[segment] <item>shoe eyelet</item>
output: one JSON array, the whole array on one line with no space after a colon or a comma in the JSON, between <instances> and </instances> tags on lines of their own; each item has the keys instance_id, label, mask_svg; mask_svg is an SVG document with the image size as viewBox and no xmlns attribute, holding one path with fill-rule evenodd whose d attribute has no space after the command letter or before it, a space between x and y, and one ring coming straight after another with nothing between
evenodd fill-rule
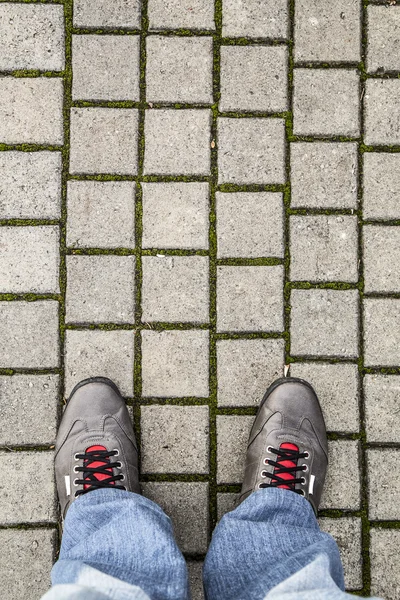
<instances>
[{"instance_id":1,"label":"shoe eyelet","mask_svg":"<svg viewBox=\"0 0 400 600\"><path fill-rule=\"evenodd\" d=\"M120 454L118 449L113 449L113 452L116 453L114 456L119 456L119 454Z\"/></svg>"},{"instance_id":2,"label":"shoe eyelet","mask_svg":"<svg viewBox=\"0 0 400 600\"><path fill-rule=\"evenodd\" d=\"M73 484L76 488L79 484L76 482L78 482L78 478L75 478L73 482Z\"/></svg>"},{"instance_id":3,"label":"shoe eyelet","mask_svg":"<svg viewBox=\"0 0 400 600\"><path fill-rule=\"evenodd\" d=\"M272 446L267 446L267 453L271 453L272 448L273 450Z\"/></svg>"},{"instance_id":4,"label":"shoe eyelet","mask_svg":"<svg viewBox=\"0 0 400 600\"><path fill-rule=\"evenodd\" d=\"M304 454L305 454L304 458L307 460L309 460L310 456L310 453L307 451L305 451Z\"/></svg>"},{"instance_id":5,"label":"shoe eyelet","mask_svg":"<svg viewBox=\"0 0 400 600\"><path fill-rule=\"evenodd\" d=\"M303 496L304 498L305 494L304 490L299 490L299 495Z\"/></svg>"},{"instance_id":6,"label":"shoe eyelet","mask_svg":"<svg viewBox=\"0 0 400 600\"><path fill-rule=\"evenodd\" d=\"M265 465L269 465L269 459L265 458L263 462L264 462Z\"/></svg>"},{"instance_id":7,"label":"shoe eyelet","mask_svg":"<svg viewBox=\"0 0 400 600\"><path fill-rule=\"evenodd\" d=\"M258 486L258 489L263 489L262 486L263 484L260 483Z\"/></svg>"},{"instance_id":8,"label":"shoe eyelet","mask_svg":"<svg viewBox=\"0 0 400 600\"><path fill-rule=\"evenodd\" d=\"M119 461L116 463L116 468L121 469L123 468L123 463Z\"/></svg>"},{"instance_id":9,"label":"shoe eyelet","mask_svg":"<svg viewBox=\"0 0 400 600\"><path fill-rule=\"evenodd\" d=\"M309 471L308 465L302 464L302 470L304 473L308 472L308 469Z\"/></svg>"},{"instance_id":10,"label":"shoe eyelet","mask_svg":"<svg viewBox=\"0 0 400 600\"><path fill-rule=\"evenodd\" d=\"M79 461L81 459L78 458L78 454L80 453L75 453L74 458L75 461Z\"/></svg>"},{"instance_id":11,"label":"shoe eyelet","mask_svg":"<svg viewBox=\"0 0 400 600\"><path fill-rule=\"evenodd\" d=\"M305 485L306 483L306 479L303 477L301 477L301 485Z\"/></svg>"},{"instance_id":12,"label":"shoe eyelet","mask_svg":"<svg viewBox=\"0 0 400 600\"><path fill-rule=\"evenodd\" d=\"M79 468L78 465L75 465L73 469L74 474L75 473L78 473L77 468Z\"/></svg>"},{"instance_id":13,"label":"shoe eyelet","mask_svg":"<svg viewBox=\"0 0 400 600\"><path fill-rule=\"evenodd\" d=\"M122 479L121 477L120 481L125 481L125 479L126 479L124 474L120 474L122 475Z\"/></svg>"},{"instance_id":14,"label":"shoe eyelet","mask_svg":"<svg viewBox=\"0 0 400 600\"><path fill-rule=\"evenodd\" d=\"M260 474L261 479L262 478L266 478L267 477L267 473L264 471L263 470Z\"/></svg>"}]
</instances>

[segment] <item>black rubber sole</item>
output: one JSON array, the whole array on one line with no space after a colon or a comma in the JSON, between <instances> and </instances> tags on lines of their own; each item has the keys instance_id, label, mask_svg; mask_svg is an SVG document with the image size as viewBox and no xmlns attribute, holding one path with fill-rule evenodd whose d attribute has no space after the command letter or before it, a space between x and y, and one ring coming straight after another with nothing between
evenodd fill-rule
<instances>
[{"instance_id":1,"label":"black rubber sole","mask_svg":"<svg viewBox=\"0 0 400 600\"><path fill-rule=\"evenodd\" d=\"M78 389L88 384L93 383L102 383L107 385L110 387L123 399L123 398L117 386L113 381L108 378L100 376L96 376L82 380L82 381L75 385L69 396L67 400L67 404Z\"/></svg>"}]
</instances>

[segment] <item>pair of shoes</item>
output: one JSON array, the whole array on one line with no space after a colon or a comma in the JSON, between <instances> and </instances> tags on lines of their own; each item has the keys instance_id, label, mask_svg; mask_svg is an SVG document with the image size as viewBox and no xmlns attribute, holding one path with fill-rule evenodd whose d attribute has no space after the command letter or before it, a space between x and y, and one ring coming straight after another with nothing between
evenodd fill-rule
<instances>
[{"instance_id":1,"label":"pair of shoes","mask_svg":"<svg viewBox=\"0 0 400 600\"><path fill-rule=\"evenodd\" d=\"M126 405L116 385L108 379L101 377L94 377L80 382L73 390L68 401L57 436L55 466L58 492L63 518L74 500L81 495L99 488L121 489L140 493L138 466L138 452L132 424ZM259 489L273 487L289 490L306 497L316 513L320 501L328 463L326 431L323 417L318 399L311 385L301 379L285 378L276 381L269 387L260 405L250 436L247 454L245 473L240 502Z\"/></svg>"}]
</instances>

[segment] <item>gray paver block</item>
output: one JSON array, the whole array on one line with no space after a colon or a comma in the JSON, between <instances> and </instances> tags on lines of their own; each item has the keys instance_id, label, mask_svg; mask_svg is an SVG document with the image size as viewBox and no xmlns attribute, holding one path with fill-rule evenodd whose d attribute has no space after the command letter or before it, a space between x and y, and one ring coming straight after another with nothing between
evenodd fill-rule
<instances>
[{"instance_id":1,"label":"gray paver block","mask_svg":"<svg viewBox=\"0 0 400 600\"><path fill-rule=\"evenodd\" d=\"M0 306L0 368L20 368L43 369L57 367L59 363L59 357L58 346L59 342L58 319L58 303L54 301L38 301L32 302L18 301L1 301Z\"/></svg>"},{"instance_id":2,"label":"gray paver block","mask_svg":"<svg viewBox=\"0 0 400 600\"><path fill-rule=\"evenodd\" d=\"M145 124L145 147L144 174L177 175L206 175L210 173L211 113L208 109L186 109L182 110L162 109L150 109L146 111Z\"/></svg>"},{"instance_id":3,"label":"gray paver block","mask_svg":"<svg viewBox=\"0 0 400 600\"><path fill-rule=\"evenodd\" d=\"M216 193L217 229L217 258L236 257L247 257L251 258L264 257L284 257L284 225L283 196L279 193L262 192L252 193Z\"/></svg>"},{"instance_id":4,"label":"gray paver block","mask_svg":"<svg viewBox=\"0 0 400 600\"><path fill-rule=\"evenodd\" d=\"M0 37L2 41L2 50L0 58L0 71L9 71L21 69L36 69L46 71L61 71L64 67L64 12L62 6L52 5L37 5L3 3L0 7Z\"/></svg>"},{"instance_id":5,"label":"gray paver block","mask_svg":"<svg viewBox=\"0 0 400 600\"><path fill-rule=\"evenodd\" d=\"M369 79L365 83L364 107L365 131L364 141L368 145L388 145L400 143L400 80Z\"/></svg>"},{"instance_id":6,"label":"gray paver block","mask_svg":"<svg viewBox=\"0 0 400 600\"><path fill-rule=\"evenodd\" d=\"M400 366L400 334L398 324L400 320L400 299L364 298L364 360L365 366Z\"/></svg>"},{"instance_id":7,"label":"gray paver block","mask_svg":"<svg viewBox=\"0 0 400 600\"><path fill-rule=\"evenodd\" d=\"M367 45L366 68L369 73L388 71L400 71L400 53L398 32L400 27L400 11L398 6L379 6L369 5L367 8Z\"/></svg>"},{"instance_id":8,"label":"gray paver block","mask_svg":"<svg viewBox=\"0 0 400 600\"><path fill-rule=\"evenodd\" d=\"M357 208L358 165L357 144L353 143L317 142L295 142L290 145L291 159L291 207L324 208Z\"/></svg>"},{"instance_id":9,"label":"gray paver block","mask_svg":"<svg viewBox=\"0 0 400 600\"><path fill-rule=\"evenodd\" d=\"M15 452L0 451L0 459L3 466L0 475L0 488L2 492L2 501L0 505L0 525L14 525L24 523L55 523L57 519L56 506L56 493L54 477L54 452L21 451ZM12 480L17 480L19 485L9 485Z\"/></svg>"},{"instance_id":10,"label":"gray paver block","mask_svg":"<svg viewBox=\"0 0 400 600\"><path fill-rule=\"evenodd\" d=\"M322 496L320 509L334 509L357 510L360 506L360 496L361 492L360 483L359 442L352 440L336 440L332 441L328 441L328 450L329 464L324 489ZM351 486L345 473L351 472Z\"/></svg>"},{"instance_id":11,"label":"gray paver block","mask_svg":"<svg viewBox=\"0 0 400 600\"><path fill-rule=\"evenodd\" d=\"M212 79L213 59L213 37L182 37L148 36L146 42L147 46L146 75L146 101L155 102L209 103L213 102L213 83Z\"/></svg>"},{"instance_id":12,"label":"gray paver block","mask_svg":"<svg viewBox=\"0 0 400 600\"><path fill-rule=\"evenodd\" d=\"M122 181L103 182L95 181L69 181L67 189L67 219L66 238L68 246L79 248L91 247L100 248L117 248L121 247L131 249L135 247L135 202L136 186L134 182Z\"/></svg>"},{"instance_id":13,"label":"gray paver block","mask_svg":"<svg viewBox=\"0 0 400 600\"><path fill-rule=\"evenodd\" d=\"M2 591L2 600L18 600L22 598L38 598L48 591L50 584L50 573L53 563L56 544L56 531L52 529L44 529L20 530L12 528L0 530L0 544L2 548L7 550L1 553L0 560L0 584Z\"/></svg>"},{"instance_id":14,"label":"gray paver block","mask_svg":"<svg viewBox=\"0 0 400 600\"><path fill-rule=\"evenodd\" d=\"M323 411L327 431L355 433L359 431L359 378L357 365L349 364L307 363L292 363L290 367L290 376L305 379L313 386L317 394Z\"/></svg>"},{"instance_id":15,"label":"gray paver block","mask_svg":"<svg viewBox=\"0 0 400 600\"><path fill-rule=\"evenodd\" d=\"M373 528L370 532L370 548L371 570L371 593L387 600L397 600L400 587L400 574L398 566L398 549L400 545L400 530L383 528L385 529Z\"/></svg>"},{"instance_id":16,"label":"gray paver block","mask_svg":"<svg viewBox=\"0 0 400 600\"><path fill-rule=\"evenodd\" d=\"M124 175L136 175L138 167L138 152L137 148L138 130L138 113L137 109L102 108L71 108L71 136L70 169L71 173L101 174L106 173Z\"/></svg>"},{"instance_id":17,"label":"gray paver block","mask_svg":"<svg viewBox=\"0 0 400 600\"><path fill-rule=\"evenodd\" d=\"M19 375L15 374L11 376L0 376L0 412L3 423L8 425L0 432L0 445L12 445L33 444L37 445L54 444L57 427L57 412L59 379L57 375Z\"/></svg>"},{"instance_id":18,"label":"gray paver block","mask_svg":"<svg viewBox=\"0 0 400 600\"><path fill-rule=\"evenodd\" d=\"M217 267L217 332L234 331L283 331L284 326L283 317L283 266L223 266Z\"/></svg>"},{"instance_id":19,"label":"gray paver block","mask_svg":"<svg viewBox=\"0 0 400 600\"><path fill-rule=\"evenodd\" d=\"M59 145L63 144L63 81L59 78L38 77L34 78L22 78L0 77L0 143L11 144L18 144L25 143Z\"/></svg>"},{"instance_id":20,"label":"gray paver block","mask_svg":"<svg viewBox=\"0 0 400 600\"><path fill-rule=\"evenodd\" d=\"M66 323L135 323L135 270L136 258L132 256L67 256Z\"/></svg>"},{"instance_id":21,"label":"gray paver block","mask_svg":"<svg viewBox=\"0 0 400 600\"><path fill-rule=\"evenodd\" d=\"M358 323L359 319L358 310L358 290L347 290L315 289L313 290L293 290L291 296L291 354L301 356L318 356L354 358L358 356Z\"/></svg>"},{"instance_id":22,"label":"gray paver block","mask_svg":"<svg viewBox=\"0 0 400 600\"><path fill-rule=\"evenodd\" d=\"M361 58L361 21L360 17L361 7L361 0L300 0L295 3L294 57L296 61L339 62L358 62Z\"/></svg>"},{"instance_id":23,"label":"gray paver block","mask_svg":"<svg viewBox=\"0 0 400 600\"><path fill-rule=\"evenodd\" d=\"M365 403L366 433L368 442L393 443L398 443L400 436L400 377L395 375L371 375L367 374L364 378L364 393Z\"/></svg>"},{"instance_id":24,"label":"gray paver block","mask_svg":"<svg viewBox=\"0 0 400 600\"><path fill-rule=\"evenodd\" d=\"M285 184L285 125L283 119L273 118L218 118L218 143L219 147L218 160L218 175L219 183L248 184Z\"/></svg>"},{"instance_id":25,"label":"gray paver block","mask_svg":"<svg viewBox=\"0 0 400 600\"><path fill-rule=\"evenodd\" d=\"M139 60L140 40L139 36L125 35L72 35L72 66L73 74L72 95L73 99L88 100L102 100L115 101L122 100L139 101L140 97L139 82Z\"/></svg>"},{"instance_id":26,"label":"gray paver block","mask_svg":"<svg viewBox=\"0 0 400 600\"><path fill-rule=\"evenodd\" d=\"M149 0L148 5L148 12L150 29L162 30L165 29L179 29L183 28L190 29L206 30L215 28L214 15L214 4L213 0L170 0L166 4L164 0Z\"/></svg>"},{"instance_id":27,"label":"gray paver block","mask_svg":"<svg viewBox=\"0 0 400 600\"><path fill-rule=\"evenodd\" d=\"M296 216L290 216L290 254L291 258L290 271L290 280L324 282L334 281L353 282L358 282L358 225L356 216L319 215L315 216Z\"/></svg>"},{"instance_id":28,"label":"gray paver block","mask_svg":"<svg viewBox=\"0 0 400 600\"><path fill-rule=\"evenodd\" d=\"M143 183L143 224L142 247L147 248L182 249L208 249L209 223L209 184L200 182L186 183L170 182L172 183Z\"/></svg>"},{"instance_id":29,"label":"gray paver block","mask_svg":"<svg viewBox=\"0 0 400 600\"><path fill-rule=\"evenodd\" d=\"M218 340L217 342L218 406L258 406L262 399L269 385L276 379L283 376L284 366L284 341L276 339L258 340Z\"/></svg>"},{"instance_id":30,"label":"gray paver block","mask_svg":"<svg viewBox=\"0 0 400 600\"><path fill-rule=\"evenodd\" d=\"M142 330L142 376L143 396L162 397L207 397L209 393L209 332L204 330L170 331L163 331L159 332Z\"/></svg>"},{"instance_id":31,"label":"gray paver block","mask_svg":"<svg viewBox=\"0 0 400 600\"><path fill-rule=\"evenodd\" d=\"M189 574L189 583L191 592L191 596L192 600L204 600L203 580L202 573L203 566L203 562L197 561L188 561L187 565Z\"/></svg>"},{"instance_id":32,"label":"gray paver block","mask_svg":"<svg viewBox=\"0 0 400 600\"><path fill-rule=\"evenodd\" d=\"M362 529L361 518L351 517L348 518L323 518L319 519L320 526L323 531L333 536L338 545L344 570L345 583L346 589L355 590L363 588L362 571L362 547L361 543Z\"/></svg>"},{"instance_id":33,"label":"gray paver block","mask_svg":"<svg viewBox=\"0 0 400 600\"><path fill-rule=\"evenodd\" d=\"M142 263L143 278L142 285L142 321L147 322L157 321L164 322L187 322L204 323L209 321L209 257L197 256L142 256Z\"/></svg>"},{"instance_id":34,"label":"gray paver block","mask_svg":"<svg viewBox=\"0 0 400 600\"><path fill-rule=\"evenodd\" d=\"M360 135L359 112L359 76L356 70L332 69L303 69L299 68L294 70L294 99L293 103L294 121L294 135L325 136L339 135L356 137Z\"/></svg>"},{"instance_id":35,"label":"gray paver block","mask_svg":"<svg viewBox=\"0 0 400 600\"><path fill-rule=\"evenodd\" d=\"M286 48L278 46L273 47L261 46L221 46L221 98L219 104L219 111L225 111L282 112L288 109L287 86L287 69L288 61Z\"/></svg>"},{"instance_id":36,"label":"gray paver block","mask_svg":"<svg viewBox=\"0 0 400 600\"><path fill-rule=\"evenodd\" d=\"M248 0L244 2L241 0L223 0L222 23L222 35L225 37L242 37L255 38L282 39L288 37L289 14L288 0Z\"/></svg>"},{"instance_id":37,"label":"gray paver block","mask_svg":"<svg viewBox=\"0 0 400 600\"><path fill-rule=\"evenodd\" d=\"M141 406L141 435L142 457L141 473L177 473L188 474L192 473L205 474L209 472L209 410L207 406Z\"/></svg>"},{"instance_id":38,"label":"gray paver block","mask_svg":"<svg viewBox=\"0 0 400 600\"><path fill-rule=\"evenodd\" d=\"M364 153L363 158L364 162L363 173L363 213L364 219L400 219L400 154L390 154L386 153Z\"/></svg>"},{"instance_id":39,"label":"gray paver block","mask_svg":"<svg viewBox=\"0 0 400 600\"><path fill-rule=\"evenodd\" d=\"M73 22L75 27L119 28L120 27L139 28L141 23L140 16L140 12L141 0L114 0L111 2L108 0L74 0Z\"/></svg>"},{"instance_id":40,"label":"gray paver block","mask_svg":"<svg viewBox=\"0 0 400 600\"><path fill-rule=\"evenodd\" d=\"M368 494L369 496L369 506L368 515L371 520L400 520L400 472L399 461L400 453L398 449L391 448L367 449Z\"/></svg>"},{"instance_id":41,"label":"gray paver block","mask_svg":"<svg viewBox=\"0 0 400 600\"><path fill-rule=\"evenodd\" d=\"M85 378L96 376L104 376L115 382L123 396L133 396L134 341L134 332L127 330L104 331L100 330L67 330L65 346L65 396L69 395L75 385Z\"/></svg>"},{"instance_id":42,"label":"gray paver block","mask_svg":"<svg viewBox=\"0 0 400 600\"><path fill-rule=\"evenodd\" d=\"M191 554L201 554L206 552L208 541L208 529L209 523L208 509L209 503L207 483L187 482L154 482L142 484L143 494L161 506L172 521L178 545L183 552Z\"/></svg>"},{"instance_id":43,"label":"gray paver block","mask_svg":"<svg viewBox=\"0 0 400 600\"><path fill-rule=\"evenodd\" d=\"M61 152L27 152L9 151L0 153L0 219L59 219L61 210Z\"/></svg>"},{"instance_id":44,"label":"gray paver block","mask_svg":"<svg viewBox=\"0 0 400 600\"><path fill-rule=\"evenodd\" d=\"M217 415L217 475L216 479L218 484L241 484L243 479L246 456L246 451L250 433L254 420L254 416L221 415Z\"/></svg>"},{"instance_id":45,"label":"gray paver block","mask_svg":"<svg viewBox=\"0 0 400 600\"><path fill-rule=\"evenodd\" d=\"M372 226L363 226L363 247L364 263L365 285L365 292L400 292L400 229L396 227Z\"/></svg>"},{"instance_id":46,"label":"gray paver block","mask_svg":"<svg viewBox=\"0 0 400 600\"><path fill-rule=\"evenodd\" d=\"M217 493L217 506L218 520L220 520L226 513L231 511L235 509L237 505L240 495L239 493Z\"/></svg>"}]
</instances>

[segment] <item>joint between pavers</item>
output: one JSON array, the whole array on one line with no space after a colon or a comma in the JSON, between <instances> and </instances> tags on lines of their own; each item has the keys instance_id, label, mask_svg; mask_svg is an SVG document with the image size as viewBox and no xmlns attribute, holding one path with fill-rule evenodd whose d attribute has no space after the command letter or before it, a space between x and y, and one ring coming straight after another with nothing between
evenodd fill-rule
<instances>
[{"instance_id":1,"label":"joint between pavers","mask_svg":"<svg viewBox=\"0 0 400 600\"><path fill-rule=\"evenodd\" d=\"M30 143L10 144L0 143L0 152L14 151L25 152L39 152L44 151L59 152L63 150L63 144L58 145L38 144Z\"/></svg>"},{"instance_id":2,"label":"joint between pavers","mask_svg":"<svg viewBox=\"0 0 400 600\"><path fill-rule=\"evenodd\" d=\"M126 256L137 255L138 251L137 249L125 248L75 248L71 247L66 249L66 255L77 255L90 256L103 255Z\"/></svg>"},{"instance_id":3,"label":"joint between pavers","mask_svg":"<svg viewBox=\"0 0 400 600\"><path fill-rule=\"evenodd\" d=\"M192 482L201 483L208 483L210 479L210 475L204 474L190 474L168 473L147 473L145 474L141 474L140 479L140 483L157 482L177 482L188 483Z\"/></svg>"},{"instance_id":4,"label":"joint between pavers","mask_svg":"<svg viewBox=\"0 0 400 600\"><path fill-rule=\"evenodd\" d=\"M209 402L209 397L183 397L185 398L177 397L145 397L141 396L140 402L142 406L152 406L156 405L169 406L208 406Z\"/></svg>"},{"instance_id":5,"label":"joint between pavers","mask_svg":"<svg viewBox=\"0 0 400 600\"><path fill-rule=\"evenodd\" d=\"M49 71L34 69L18 69L14 70L8 70L0 71L0 76L3 77L26 78L37 78L41 77L54 78L63 78L65 74L64 71Z\"/></svg>"},{"instance_id":6,"label":"joint between pavers","mask_svg":"<svg viewBox=\"0 0 400 600\"><path fill-rule=\"evenodd\" d=\"M101 28L97 27L81 27L73 26L71 32L74 35L140 35L141 30L136 28L121 28L105 27Z\"/></svg>"},{"instance_id":7,"label":"joint between pavers","mask_svg":"<svg viewBox=\"0 0 400 600\"><path fill-rule=\"evenodd\" d=\"M284 264L284 259L277 257L260 257L256 258L225 258L217 259L216 262L217 266L273 266L280 265Z\"/></svg>"},{"instance_id":8,"label":"joint between pavers","mask_svg":"<svg viewBox=\"0 0 400 600\"><path fill-rule=\"evenodd\" d=\"M225 183L223 184L216 184L216 191L221 192L231 193L240 192L274 192L283 193L286 188L286 184L239 184Z\"/></svg>"},{"instance_id":9,"label":"joint between pavers","mask_svg":"<svg viewBox=\"0 0 400 600\"><path fill-rule=\"evenodd\" d=\"M339 61L335 62L335 61L330 62L324 61L297 61L293 64L295 68L325 70L336 69L352 71L360 67L360 63L357 61L351 61L347 62Z\"/></svg>"},{"instance_id":10,"label":"joint between pavers","mask_svg":"<svg viewBox=\"0 0 400 600\"><path fill-rule=\"evenodd\" d=\"M283 38L264 38L256 37L258 38L234 37L221 37L221 46L262 46L269 47L282 46L284 47L288 45L288 40Z\"/></svg>"},{"instance_id":11,"label":"joint between pavers","mask_svg":"<svg viewBox=\"0 0 400 600\"><path fill-rule=\"evenodd\" d=\"M60 224L60 220L50 219L16 219L0 219L0 227L3 226L23 227L30 226L56 226Z\"/></svg>"},{"instance_id":12,"label":"joint between pavers","mask_svg":"<svg viewBox=\"0 0 400 600\"><path fill-rule=\"evenodd\" d=\"M30 302L34 302L44 300L54 300L60 302L62 301L62 294L47 293L35 294L37 293L28 292L26 293L0 293L0 301L4 301L17 302L21 301Z\"/></svg>"},{"instance_id":13,"label":"joint between pavers","mask_svg":"<svg viewBox=\"0 0 400 600\"><path fill-rule=\"evenodd\" d=\"M287 331L279 332L269 332L262 331L258 332L221 332L215 333L215 340L230 340L235 339L240 340L263 339L282 339L286 340L288 335Z\"/></svg>"}]
</instances>

